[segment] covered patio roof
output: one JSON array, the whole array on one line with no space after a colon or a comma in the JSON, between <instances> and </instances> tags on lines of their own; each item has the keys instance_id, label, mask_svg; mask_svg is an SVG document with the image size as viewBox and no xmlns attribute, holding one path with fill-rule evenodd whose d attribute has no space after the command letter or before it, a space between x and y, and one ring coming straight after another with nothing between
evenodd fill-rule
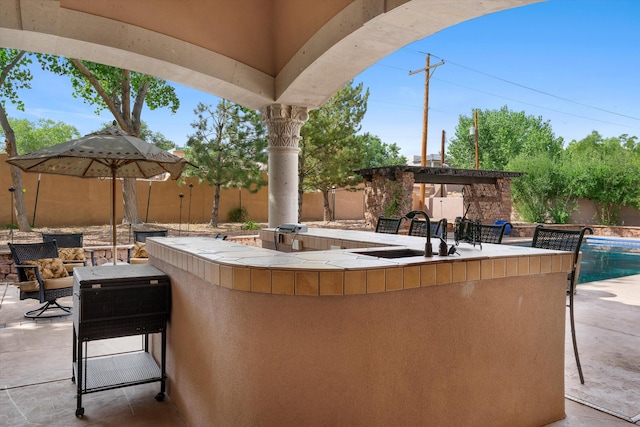
<instances>
[{"instance_id":1,"label":"covered patio roof","mask_svg":"<svg viewBox=\"0 0 640 427\"><path fill-rule=\"evenodd\" d=\"M154 0L120 0L98 1L74 0L0 0L0 46L88 60L153 75L230 100L252 109L260 109L273 103L317 108L349 80L385 56L406 45L464 21L511 8L537 3L542 0L459 0L452 2L437 0L207 0L158 1Z\"/></svg>"},{"instance_id":2,"label":"covered patio roof","mask_svg":"<svg viewBox=\"0 0 640 427\"><path fill-rule=\"evenodd\" d=\"M355 170L354 172L360 175L367 181L371 181L373 175L381 175L386 177L390 180L395 180L398 172L403 173L408 172L413 173L415 182L421 184L457 184L461 185L470 184L495 184L497 179L510 178L515 178L524 174L521 172L516 172L485 170L464 169L444 167L430 167L402 165L392 166Z\"/></svg>"}]
</instances>

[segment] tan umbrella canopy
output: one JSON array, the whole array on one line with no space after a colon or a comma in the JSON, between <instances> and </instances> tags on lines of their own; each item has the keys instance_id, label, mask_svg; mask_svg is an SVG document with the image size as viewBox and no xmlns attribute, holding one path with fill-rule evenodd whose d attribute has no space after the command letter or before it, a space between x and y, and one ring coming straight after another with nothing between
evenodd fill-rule
<instances>
[{"instance_id":1,"label":"tan umbrella canopy","mask_svg":"<svg viewBox=\"0 0 640 427\"><path fill-rule=\"evenodd\" d=\"M188 162L183 159L144 141L139 138L129 135L114 125L103 130L89 134L83 137L22 155L10 158L7 162L27 172L45 173L83 177L112 177L112 217L113 259L115 265L116 257L115 198L116 178L149 178L167 172L172 179L178 179Z\"/></svg>"}]
</instances>

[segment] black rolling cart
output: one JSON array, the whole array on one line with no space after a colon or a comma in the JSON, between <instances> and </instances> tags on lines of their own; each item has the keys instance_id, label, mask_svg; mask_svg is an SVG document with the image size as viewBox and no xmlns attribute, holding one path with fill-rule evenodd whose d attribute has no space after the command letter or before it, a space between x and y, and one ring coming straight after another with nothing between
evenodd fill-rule
<instances>
[{"instance_id":1,"label":"black rolling cart","mask_svg":"<svg viewBox=\"0 0 640 427\"><path fill-rule=\"evenodd\" d=\"M154 397L158 401L164 400L166 375L166 325L170 309L170 280L164 273L152 266L141 264L92 267L78 267L74 271L73 304L73 380L77 385L77 401L76 416L83 417L82 394L159 381L161 383L160 392ZM144 340L143 348L138 351L91 357L87 357L87 346L90 341L127 336L142 335ZM149 352L149 334L161 333L161 353L159 365Z\"/></svg>"}]
</instances>

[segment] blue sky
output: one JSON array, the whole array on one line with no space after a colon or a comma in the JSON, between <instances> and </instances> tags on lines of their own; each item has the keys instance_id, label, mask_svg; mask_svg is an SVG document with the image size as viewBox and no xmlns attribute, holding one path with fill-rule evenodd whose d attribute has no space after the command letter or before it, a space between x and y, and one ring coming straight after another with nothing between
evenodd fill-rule
<instances>
[{"instance_id":1,"label":"blue sky","mask_svg":"<svg viewBox=\"0 0 640 427\"><path fill-rule=\"evenodd\" d=\"M595 130L607 138L624 134L640 136L640 30L636 22L640 17L640 0L550 0L545 2L488 15L456 25L398 50L355 77L356 82L362 82L370 91L368 110L362 125L362 131L377 135L386 143L398 143L404 156L419 155L421 150L425 73L410 76L409 71L424 68L426 52L432 54L431 65L443 60L445 64L435 69L430 79L428 153L439 152L442 130L446 132L446 139L452 138L460 115L471 116L473 109L498 109L505 105L511 110L524 112L550 122L556 136L563 137L566 143L584 138ZM106 111L98 118L93 112L93 108L72 97L70 84L64 79L36 71L31 90L22 92L27 111L21 114L7 104L9 116L35 120L42 117L75 125L83 136L113 119ZM168 110L144 111L141 118L156 132L160 132L180 146L193 131L194 109L198 102L217 104L217 97L176 84L181 103L180 111L173 116Z\"/></svg>"}]
</instances>

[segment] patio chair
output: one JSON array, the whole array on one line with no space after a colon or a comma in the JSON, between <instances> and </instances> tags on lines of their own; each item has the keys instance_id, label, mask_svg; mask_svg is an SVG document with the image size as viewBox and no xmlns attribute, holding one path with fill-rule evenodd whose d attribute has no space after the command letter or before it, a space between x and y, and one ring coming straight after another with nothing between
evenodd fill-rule
<instances>
[{"instance_id":1,"label":"patio chair","mask_svg":"<svg viewBox=\"0 0 640 427\"><path fill-rule=\"evenodd\" d=\"M56 241L59 255L63 262L68 272L72 275L74 267L89 265L85 253L89 252L92 266L96 265L93 250L83 248L83 233L42 233L43 242Z\"/></svg>"},{"instance_id":2,"label":"patio chair","mask_svg":"<svg viewBox=\"0 0 640 427\"><path fill-rule=\"evenodd\" d=\"M408 234L409 236L426 237L426 221L417 219L418 218L412 218L410 224ZM446 240L447 219L443 218L436 222L431 222L431 237L441 237Z\"/></svg>"},{"instance_id":3,"label":"patio chair","mask_svg":"<svg viewBox=\"0 0 640 427\"><path fill-rule=\"evenodd\" d=\"M383 216L380 216L376 225L375 233L394 234L398 234L402 218L387 218Z\"/></svg>"},{"instance_id":4,"label":"patio chair","mask_svg":"<svg viewBox=\"0 0 640 427\"><path fill-rule=\"evenodd\" d=\"M478 243L482 249L481 230L480 231L481 222L478 220L469 220L462 217L456 217L454 225L454 235L455 245L458 246L460 242L464 242L472 244L474 247Z\"/></svg>"},{"instance_id":5,"label":"patio chair","mask_svg":"<svg viewBox=\"0 0 640 427\"><path fill-rule=\"evenodd\" d=\"M488 243L501 244L507 226L511 227L511 223L506 222L502 224L479 224L480 234L480 241L483 243Z\"/></svg>"},{"instance_id":6,"label":"patio chair","mask_svg":"<svg viewBox=\"0 0 640 427\"><path fill-rule=\"evenodd\" d=\"M20 288L20 300L31 299L36 299L45 304L40 307L26 312L24 316L28 318L44 318L70 315L72 307L60 305L56 299L72 295L73 287L73 277L68 274L59 256L56 241L21 244L8 243L18 275L18 282L14 284ZM49 310L57 310L52 312Z\"/></svg>"},{"instance_id":7,"label":"patio chair","mask_svg":"<svg viewBox=\"0 0 640 427\"><path fill-rule=\"evenodd\" d=\"M593 234L593 229L586 227L576 230L572 230L547 228L539 224L535 230L532 243L532 247L538 248L573 252L573 261L572 270L567 277L568 282L567 289L569 297L570 322L574 352L581 383L584 384L584 379L578 352L575 329L574 314L574 295L579 269L580 249L585 233Z\"/></svg>"},{"instance_id":8,"label":"patio chair","mask_svg":"<svg viewBox=\"0 0 640 427\"><path fill-rule=\"evenodd\" d=\"M127 263L132 264L144 264L148 263L148 254L146 250L146 237L168 237L168 230L164 229L164 230L133 230L134 240L134 247L128 249Z\"/></svg>"}]
</instances>

